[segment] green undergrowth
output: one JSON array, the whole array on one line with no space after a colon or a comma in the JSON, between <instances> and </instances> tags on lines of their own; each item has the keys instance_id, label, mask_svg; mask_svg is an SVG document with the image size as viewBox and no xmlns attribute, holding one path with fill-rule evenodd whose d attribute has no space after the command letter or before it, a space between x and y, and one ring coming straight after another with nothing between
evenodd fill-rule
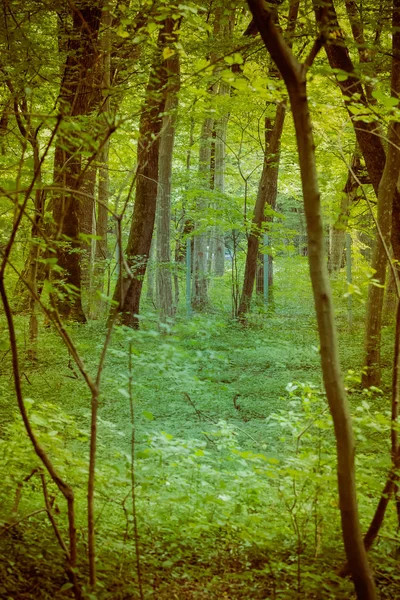
<instances>
[{"instance_id":1,"label":"green undergrowth","mask_svg":"<svg viewBox=\"0 0 400 600\"><path fill-rule=\"evenodd\" d=\"M163 599L353 598L352 584L335 575L344 558L336 491L335 448L331 422L322 390L317 333L305 261L284 262L277 271L273 306L255 308L245 328L229 319L229 290L224 279L211 291L227 309L187 319L181 314L173 325L160 328L151 310L144 307L141 331L136 332L120 327L115 331L104 368L99 412L96 511L99 586L95 593L84 592L88 598L111 599L139 598L133 529L130 388L135 411L135 487L141 568L145 597ZM1 356L0 451L0 599L72 597L63 568L63 556L44 513L40 480L37 473L23 485L18 510L14 511L19 484L40 464L30 447L16 408L10 373L10 356L6 348ZM79 577L85 582L87 571L86 491L90 397L74 363L51 327L40 327L38 360L32 365L24 353L28 320L23 316L16 316L25 402L34 428L61 475L73 485L76 496L79 550ZM334 282L341 352L355 425L360 512L364 529L369 524L389 468L390 374L392 328L384 329L384 381L381 390L361 391L359 384L363 337L363 303L354 301L352 330L348 325L342 280ZM390 504L385 525L371 555L382 599L400 596L395 508ZM72 325L68 327L89 372L94 375L105 332L103 322L90 322L84 326ZM51 482L47 483L61 531L66 536L66 511L63 499Z\"/></svg>"}]
</instances>

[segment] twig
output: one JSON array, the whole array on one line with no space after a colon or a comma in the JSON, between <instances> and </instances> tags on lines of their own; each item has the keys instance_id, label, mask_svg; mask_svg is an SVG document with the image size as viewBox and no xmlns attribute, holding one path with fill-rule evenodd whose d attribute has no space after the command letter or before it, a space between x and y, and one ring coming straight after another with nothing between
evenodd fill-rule
<instances>
[{"instance_id":1,"label":"twig","mask_svg":"<svg viewBox=\"0 0 400 600\"><path fill-rule=\"evenodd\" d=\"M3 528L4 529L0 532L0 536L4 535L6 533L11 529L15 527L25 520L31 517L43 512L47 512L46 508L42 508L34 511L24 516L17 521L16 521L9 525Z\"/></svg>"},{"instance_id":2,"label":"twig","mask_svg":"<svg viewBox=\"0 0 400 600\"><path fill-rule=\"evenodd\" d=\"M52 506L48 496L47 486L44 473L41 471L40 475L42 486L44 499L45 503L46 511L52 526L56 537L60 545L66 556L68 561L70 561L70 554L66 545L61 535L55 520L52 510Z\"/></svg>"},{"instance_id":3,"label":"twig","mask_svg":"<svg viewBox=\"0 0 400 600\"><path fill-rule=\"evenodd\" d=\"M131 484L132 506L132 510L134 534L134 538L136 559L136 566L140 599L144 600L140 555L140 548L138 530L136 504L135 481L136 472L135 474L135 419L132 384L133 382L132 359L132 343L130 340L128 351L129 351L128 364L129 373L128 382L128 389L130 410L131 424L132 429L131 438Z\"/></svg>"},{"instance_id":4,"label":"twig","mask_svg":"<svg viewBox=\"0 0 400 600\"><path fill-rule=\"evenodd\" d=\"M195 411L195 412L201 422L202 418L203 412L198 409L197 408L195 404L190 397L188 393L184 392L184 395L188 401ZM206 417L207 419L207 416Z\"/></svg>"},{"instance_id":5,"label":"twig","mask_svg":"<svg viewBox=\"0 0 400 600\"><path fill-rule=\"evenodd\" d=\"M38 467L35 467L22 481L17 484L16 495L12 512L14 515L17 514L20 501L22 493L22 491L24 483L28 482L31 478L33 476L39 471Z\"/></svg>"}]
</instances>

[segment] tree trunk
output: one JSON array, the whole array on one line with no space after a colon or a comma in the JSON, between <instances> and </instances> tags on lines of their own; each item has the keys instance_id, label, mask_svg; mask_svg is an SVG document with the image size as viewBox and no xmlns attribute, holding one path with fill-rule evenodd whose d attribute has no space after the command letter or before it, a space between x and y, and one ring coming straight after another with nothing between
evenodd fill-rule
<instances>
[{"instance_id":1,"label":"tree trunk","mask_svg":"<svg viewBox=\"0 0 400 600\"><path fill-rule=\"evenodd\" d=\"M255 283L255 290L258 297L262 299L264 292L264 254L259 251L257 258L257 263ZM268 303L273 302L273 299L274 265L273 257L270 253L268 256Z\"/></svg>"},{"instance_id":2,"label":"tree trunk","mask_svg":"<svg viewBox=\"0 0 400 600\"><path fill-rule=\"evenodd\" d=\"M62 287L62 297L56 297L57 308L62 316L82 322L86 320L82 307L81 297L82 273L79 257L81 252L81 242L78 237L81 230L80 217L85 214L89 223L93 213L93 206L91 198L80 196L73 192L80 190L93 196L93 189L91 169L83 170L81 153L83 148L83 139L66 128L59 138L55 153L55 184L64 188L62 194L53 199L53 215L57 225L58 235L57 256L59 265L63 270L64 283ZM73 29L68 42L68 52L60 94L60 110L64 114L67 125L69 118L76 120L78 116L87 116L93 108L94 99L98 96L95 91L96 86L98 50L97 40L99 31L101 15L101 2L95 6L85 0L73 6ZM91 233L91 225L85 224Z\"/></svg>"},{"instance_id":3,"label":"tree trunk","mask_svg":"<svg viewBox=\"0 0 400 600\"><path fill-rule=\"evenodd\" d=\"M361 533L356 495L354 456L355 449L350 412L343 383L339 359L337 338L331 292L324 250L324 231L321 216L320 198L315 157L315 148L307 99L306 80L307 65L311 64L321 45L321 40L317 40L305 64L300 64L291 51L274 25L274 16L263 0L249 0L248 3L264 42L281 73L289 93L296 134L308 236L308 255L320 341L321 362L326 393L333 421L337 445L338 469L338 483L343 536L345 548L357 594L358 600L376 600L376 591Z\"/></svg>"},{"instance_id":4,"label":"tree trunk","mask_svg":"<svg viewBox=\"0 0 400 600\"><path fill-rule=\"evenodd\" d=\"M107 258L108 260L108 246L107 237L108 227L109 177L109 140L107 140L104 145L98 157L98 185L96 231L95 255L93 285L95 292L93 302L92 317L99 318L103 315L104 303L100 295L104 292L104 280ZM103 94L103 102L101 108L101 112L106 118L110 111L110 91L111 81L110 77L111 67L111 38L110 29L112 22L112 17L110 12L107 8L103 13L102 24L104 28L101 40L102 58L102 82L101 86Z\"/></svg>"},{"instance_id":5,"label":"tree trunk","mask_svg":"<svg viewBox=\"0 0 400 600\"><path fill-rule=\"evenodd\" d=\"M194 249L193 264L193 277L192 304L194 309L200 311L204 310L209 306L208 291L207 264L207 234L199 221L195 225ZM213 128L213 119L209 117L204 120L201 133L199 156L199 171L201 178L201 184L205 192L209 187L209 180L211 149L211 139ZM199 193L196 203L197 220L204 213L207 207L207 203L206 194ZM196 230L200 227L200 232L196 234Z\"/></svg>"},{"instance_id":6,"label":"tree trunk","mask_svg":"<svg viewBox=\"0 0 400 600\"><path fill-rule=\"evenodd\" d=\"M386 269L391 238L391 229L393 200L397 187L398 176L400 168L400 152L398 148L398 141L400 137L400 122L391 121L389 127L386 160L378 191L377 214L377 222L378 234L372 258L372 267L375 271L374 278L378 280L379 285L370 285L368 294L365 343L365 359L362 381L363 387L380 386L381 368L380 362L382 315ZM400 0L393 0L392 66L391 83L391 93L397 99L400 94Z\"/></svg>"},{"instance_id":7,"label":"tree trunk","mask_svg":"<svg viewBox=\"0 0 400 600\"><path fill-rule=\"evenodd\" d=\"M333 0L326 0L323 10L321 5L317 0L313 0L317 21L322 32L327 34L329 41L325 46L330 66L335 69L339 69L349 74L347 80L337 82L343 94L345 105L352 120L353 115L350 109L353 102L368 105L368 101L359 78L356 74L342 33L339 26ZM379 186L384 170L386 159L385 150L380 136L375 133L381 129L379 123L374 121L363 121L363 127L358 127L355 122L354 128L357 141L364 158L370 180L378 198L379 192ZM383 295L370 287L369 312L373 322L367 323L368 337L365 343L366 351L365 364L367 372L363 379L363 385L378 385L380 380L379 366L380 358L380 327L382 315L382 309ZM392 203L392 225L391 240L394 258L400 260L400 191L395 188ZM375 269L377 269L377 279L382 280L381 270L385 259L380 251L382 243L378 242L375 257ZM380 210L380 217L384 219L387 210ZM338 43L332 43L333 38L337 39Z\"/></svg>"},{"instance_id":8,"label":"tree trunk","mask_svg":"<svg viewBox=\"0 0 400 600\"><path fill-rule=\"evenodd\" d=\"M262 233L261 229L264 218L265 208L267 204L274 209L276 205L278 175L279 171L280 145L284 122L286 109L285 103L282 102L277 105L274 123L267 117L265 123L265 130L266 142L263 169L259 185L252 224L252 228L248 238L248 244L244 279L238 315L242 320L245 314L250 311L250 306L256 274L260 240Z\"/></svg>"},{"instance_id":9,"label":"tree trunk","mask_svg":"<svg viewBox=\"0 0 400 600\"><path fill-rule=\"evenodd\" d=\"M215 124L215 160L214 183L214 190L222 195L225 193L225 147L229 115L225 113ZM214 272L216 276L223 276L225 267L225 242L223 230L217 224L213 229L214 263ZM220 96L225 96L229 94L229 85L221 81L218 92ZM222 200L222 198L218 202L219 204Z\"/></svg>"},{"instance_id":10,"label":"tree trunk","mask_svg":"<svg viewBox=\"0 0 400 600\"><path fill-rule=\"evenodd\" d=\"M330 273L337 273L342 266L344 249L345 249L346 232L348 225L348 221L351 204L356 199L358 188L358 183L355 179L351 171L349 170L346 183L341 194L340 211L338 216L331 229L330 250L328 264L328 269ZM358 177L361 166L359 156L354 154L351 162L352 170Z\"/></svg>"},{"instance_id":11,"label":"tree trunk","mask_svg":"<svg viewBox=\"0 0 400 600\"><path fill-rule=\"evenodd\" d=\"M81 289L83 309L85 314L89 316L92 298L93 271L95 252L95 241L92 236L96 235L95 206L95 193L97 170L97 166L92 164L87 170L80 190L85 193L85 197L81 197L79 201L79 233L83 236L90 236L81 240L81 249L79 258L81 269Z\"/></svg>"},{"instance_id":12,"label":"tree trunk","mask_svg":"<svg viewBox=\"0 0 400 600\"><path fill-rule=\"evenodd\" d=\"M159 309L161 323L174 316L176 308L173 298L172 281L171 248L170 230L171 226L171 212L172 166L176 116L178 102L179 78L179 57L176 52L171 58L167 59L168 81L167 97L160 141L159 174L159 182L157 204L157 235L156 240L157 258L156 277L157 305Z\"/></svg>"},{"instance_id":13,"label":"tree trunk","mask_svg":"<svg viewBox=\"0 0 400 600\"><path fill-rule=\"evenodd\" d=\"M398 298L397 297L395 280L393 274L391 266L388 266L387 273L386 282L387 282L385 291L383 308L382 325L389 325L394 322L397 309Z\"/></svg>"},{"instance_id":14,"label":"tree trunk","mask_svg":"<svg viewBox=\"0 0 400 600\"><path fill-rule=\"evenodd\" d=\"M162 115L165 105L165 89L168 79L168 75L165 63L162 58L162 51L173 32L175 21L169 17L164 22L159 34L158 48L152 67L146 92L146 96L140 120L137 154L136 190L134 209L126 252L127 262L134 278L124 275L118 279L113 299L118 303L117 311L122 313L122 322L126 325L136 328L140 327L138 318L142 288L150 251L156 212L160 135L162 123Z\"/></svg>"},{"instance_id":15,"label":"tree trunk","mask_svg":"<svg viewBox=\"0 0 400 600\"><path fill-rule=\"evenodd\" d=\"M154 228L147 265L146 273L147 283L147 291L146 296L148 302L155 306L155 291L156 287L155 283L156 261L156 238L157 232L155 228Z\"/></svg>"}]
</instances>

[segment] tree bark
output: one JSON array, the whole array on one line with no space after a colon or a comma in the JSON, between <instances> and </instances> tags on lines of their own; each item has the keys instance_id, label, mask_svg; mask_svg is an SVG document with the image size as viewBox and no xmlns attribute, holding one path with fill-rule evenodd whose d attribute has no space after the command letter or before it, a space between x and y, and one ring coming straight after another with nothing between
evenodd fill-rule
<instances>
[{"instance_id":1,"label":"tree bark","mask_svg":"<svg viewBox=\"0 0 400 600\"><path fill-rule=\"evenodd\" d=\"M83 200L71 190L83 190L93 196L93 187L91 169L83 170L81 153L84 140L67 129L59 136L59 140L55 153L55 183L66 190L53 200L53 214L58 230L58 239L57 252L58 264L63 270L64 283L61 297L56 298L57 307L62 316L82 322L86 321L81 300L82 272L79 258L81 251L81 242L78 238L81 228L82 213L88 215L88 222L93 214L93 201L89 198ZM73 28L68 43L67 57L60 94L60 108L66 120L88 115L93 107L97 75L96 63L98 59L98 37L101 15L101 2L94 6L92 2L84 0L73 5ZM92 234L91 225L85 224Z\"/></svg>"},{"instance_id":2,"label":"tree bark","mask_svg":"<svg viewBox=\"0 0 400 600\"><path fill-rule=\"evenodd\" d=\"M393 198L397 189L398 175L400 168L400 151L398 150L400 138L400 122L391 121L388 133L388 144L385 165L378 189L377 218L378 235L373 254L371 267L375 270L374 278L378 280L379 285L370 285L368 294L365 343L365 359L362 381L363 387L379 386L381 377L381 341L382 311L384 295L384 288L388 258L388 251L390 247ZM391 83L391 92L394 97L398 98L400 94L400 0L393 0L392 66Z\"/></svg>"},{"instance_id":3,"label":"tree bark","mask_svg":"<svg viewBox=\"0 0 400 600\"><path fill-rule=\"evenodd\" d=\"M195 310L201 311L206 309L209 305L208 292L207 261L207 234L198 219L195 228L193 266L193 274L192 305ZM210 188L209 178L211 151L211 139L213 128L213 118L207 117L203 123L201 134L199 156L199 172L201 179L201 185L205 192ZM196 211L199 218L204 212L207 206L207 201L206 194L200 192L196 201ZM198 233L195 232L198 228Z\"/></svg>"},{"instance_id":4,"label":"tree bark","mask_svg":"<svg viewBox=\"0 0 400 600\"><path fill-rule=\"evenodd\" d=\"M279 171L280 145L286 110L285 102L282 102L277 105L274 122L272 124L271 119L266 118L265 123L265 130L266 142L263 168L258 190L251 230L248 239L248 243L244 279L238 314L238 317L243 320L245 314L249 312L256 274L260 239L262 234L261 230L264 219L265 208L267 204L274 209L276 204L278 175Z\"/></svg>"},{"instance_id":5,"label":"tree bark","mask_svg":"<svg viewBox=\"0 0 400 600\"><path fill-rule=\"evenodd\" d=\"M81 291L83 310L85 315L89 315L91 311L93 284L93 272L95 253L95 241L92 236L96 235L95 206L95 194L97 171L97 165L92 164L87 170L82 184L79 189L86 194L79 199L79 211L78 215L79 229L79 233L83 236L89 236L81 240L81 247L79 259L81 270Z\"/></svg>"},{"instance_id":6,"label":"tree bark","mask_svg":"<svg viewBox=\"0 0 400 600\"><path fill-rule=\"evenodd\" d=\"M317 39L304 65L299 63L275 27L272 12L262 0L247 0L264 42L279 70L285 82L289 95L296 133L308 237L308 255L320 341L321 362L326 393L333 421L337 445L338 469L338 484L343 536L345 548L357 594L358 600L376 600L376 591L361 533L356 495L354 455L355 449L350 412L343 383L339 359L337 337L329 278L324 253L324 233L321 215L320 197L315 158L315 148L307 99L306 80L306 68L312 61L322 44L322 39Z\"/></svg>"},{"instance_id":7,"label":"tree bark","mask_svg":"<svg viewBox=\"0 0 400 600\"><path fill-rule=\"evenodd\" d=\"M389 325L394 322L397 308L398 298L397 299L395 280L393 275L391 266L388 266L387 273L386 282L386 286L384 298L383 308L382 323L384 325Z\"/></svg>"},{"instance_id":8,"label":"tree bark","mask_svg":"<svg viewBox=\"0 0 400 600\"><path fill-rule=\"evenodd\" d=\"M170 232L171 222L172 165L175 131L176 114L178 103L179 77L179 57L176 51L173 56L167 60L168 80L167 97L160 141L159 174L159 182L157 204L157 231L156 244L157 256L156 277L157 305L159 309L161 323L174 316L176 308L173 298L172 281L171 248L171 237Z\"/></svg>"},{"instance_id":9,"label":"tree bark","mask_svg":"<svg viewBox=\"0 0 400 600\"><path fill-rule=\"evenodd\" d=\"M215 159L214 182L214 190L222 195L225 193L225 148L229 116L228 114L224 114L215 124ZM214 271L215 275L220 277L224 275L225 265L225 242L223 229L217 225L213 228L214 248L215 252L214 257ZM218 93L221 97L229 94L229 85L221 80Z\"/></svg>"},{"instance_id":10,"label":"tree bark","mask_svg":"<svg viewBox=\"0 0 400 600\"><path fill-rule=\"evenodd\" d=\"M323 7L317 0L313 0L317 20L321 30L329 41L325 45L330 66L335 69L339 69L349 74L347 80L337 82L343 94L345 105L354 124L354 128L357 141L364 158L370 180L378 198L379 187L385 166L386 159L385 150L380 136L375 133L381 129L379 123L375 121L362 121L362 127L357 126L351 111L352 103L362 104L367 107L368 100L358 77L355 73L353 64L338 22L333 0L326 0ZM383 295L371 286L368 301L369 313L372 317L372 322L367 324L368 333L365 344L366 352L365 361L366 373L363 378L363 386L379 385L380 379L379 365L380 361L380 327L382 315L382 309ZM391 240L394 258L400 261L400 191L395 188L392 200L392 221ZM382 281L383 264L385 260L380 251L380 242L378 242L374 268L377 269L376 279ZM386 219L388 212L384 209L380 211L380 219ZM386 223L383 223L385 236Z\"/></svg>"},{"instance_id":11,"label":"tree bark","mask_svg":"<svg viewBox=\"0 0 400 600\"><path fill-rule=\"evenodd\" d=\"M358 176L361 168L360 157L355 153L352 158L351 169L348 173L347 179L341 195L340 210L338 217L332 227L331 231L330 250L328 264L328 269L330 273L337 273L342 266L346 235L350 208L357 195L358 183L354 178L352 171Z\"/></svg>"},{"instance_id":12,"label":"tree bark","mask_svg":"<svg viewBox=\"0 0 400 600\"><path fill-rule=\"evenodd\" d=\"M98 187L97 206L96 235L94 273L93 279L95 294L93 300L92 317L97 318L102 317L104 304L101 295L104 291L104 280L107 258L108 260L108 247L107 236L109 211L108 213L109 191L109 147L110 143L107 139L98 157ZM112 22L112 17L108 8L103 11L102 25L104 29L101 38L102 62L102 77L101 88L104 95L100 113L105 116L105 124L110 113L111 73L111 34L110 29Z\"/></svg>"},{"instance_id":13,"label":"tree bark","mask_svg":"<svg viewBox=\"0 0 400 600\"><path fill-rule=\"evenodd\" d=\"M136 189L134 209L126 252L127 262L134 276L132 279L126 275L118 279L113 299L118 303L117 311L122 313L121 319L124 324L136 328L140 327L138 318L142 288L151 246L156 211L160 136L162 123L162 115L165 105L165 90L168 79L168 74L162 56L162 51L173 32L175 21L169 17L164 22L159 34L159 43L151 70L140 120L137 156Z\"/></svg>"}]
</instances>

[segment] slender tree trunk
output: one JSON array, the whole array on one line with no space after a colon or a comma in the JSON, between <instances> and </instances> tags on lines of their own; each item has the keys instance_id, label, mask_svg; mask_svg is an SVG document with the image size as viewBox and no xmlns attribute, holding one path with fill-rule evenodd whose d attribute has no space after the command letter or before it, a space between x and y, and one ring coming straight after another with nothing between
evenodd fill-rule
<instances>
[{"instance_id":1,"label":"slender tree trunk","mask_svg":"<svg viewBox=\"0 0 400 600\"><path fill-rule=\"evenodd\" d=\"M155 277L156 273L156 238L157 232L154 228L152 241L151 243L146 272L147 284L147 292L146 294L147 300L155 306L155 297L156 281Z\"/></svg>"},{"instance_id":2,"label":"slender tree trunk","mask_svg":"<svg viewBox=\"0 0 400 600\"><path fill-rule=\"evenodd\" d=\"M30 143L33 155L33 175L36 179L37 188L34 197L34 213L32 222L30 248L27 261L25 265L23 274L20 279L19 285L16 290L22 295L23 300L27 299L27 307L29 311L29 347L28 354L31 360L36 360L36 345L38 332L37 305L36 299L38 296L38 281L39 259L41 254L40 243L40 231L43 226L43 222L45 203L45 195L40 188L42 184L42 173L39 142L38 144L37 132L32 126L31 120L29 114L23 110L26 105L26 98L24 93L22 99L22 111L20 108L17 95L10 80L7 84L13 97L12 97L15 118L20 132L23 138L23 146L28 142ZM31 292L26 297L26 289L24 282L28 283ZM5 110L10 108L8 104ZM25 304L24 300L21 305Z\"/></svg>"},{"instance_id":3,"label":"slender tree trunk","mask_svg":"<svg viewBox=\"0 0 400 600\"><path fill-rule=\"evenodd\" d=\"M162 52L171 36L174 28L175 21L169 17L164 22L159 35L159 41L155 59L152 66L140 121L137 155L136 191L134 209L126 252L127 262L134 276L133 279L125 275L118 280L113 299L119 304L117 310L122 313L122 322L126 325L136 328L140 327L138 318L142 288L150 251L156 212L160 134L162 123L162 115L165 105L165 89L168 79L168 73L162 58Z\"/></svg>"},{"instance_id":4,"label":"slender tree trunk","mask_svg":"<svg viewBox=\"0 0 400 600\"><path fill-rule=\"evenodd\" d=\"M224 114L215 124L215 161L214 184L214 190L222 195L225 193L225 148L229 116L228 114ZM216 276L223 276L225 265L225 246L224 231L218 226L213 227L214 249L214 272ZM221 81L218 92L220 96L225 96L229 94L229 85Z\"/></svg>"},{"instance_id":5,"label":"slender tree trunk","mask_svg":"<svg viewBox=\"0 0 400 600\"><path fill-rule=\"evenodd\" d=\"M280 145L284 122L286 109L285 103L282 102L277 105L274 122L267 118L265 124L266 142L263 169L259 185L255 207L251 231L248 238L248 244L244 279L241 298L239 308L239 318L243 319L244 315L250 311L250 307L257 267L257 263L260 240L262 233L261 229L264 219L265 208L267 204L274 209L276 205L278 175L279 171Z\"/></svg>"},{"instance_id":6,"label":"slender tree trunk","mask_svg":"<svg viewBox=\"0 0 400 600\"><path fill-rule=\"evenodd\" d=\"M209 306L208 291L207 262L207 234L199 221L195 226L195 230L200 227L200 232L196 234L194 238L193 277L192 304L194 309L200 311L204 310ZM204 121L202 128L201 134L199 156L199 171L201 178L201 184L205 192L209 189L209 178L211 151L211 139L213 128L213 118L207 117ZM200 192L196 202L196 210L198 220L203 215L207 207L207 202L206 195Z\"/></svg>"},{"instance_id":7,"label":"slender tree trunk","mask_svg":"<svg viewBox=\"0 0 400 600\"><path fill-rule=\"evenodd\" d=\"M37 304L36 299L38 296L38 279L37 277L38 271L40 252L39 240L40 236L40 230L43 224L45 201L45 197L43 192L38 188L35 192L35 213L32 226L32 233L29 268L28 281L31 291L29 297L29 310L30 314L29 327L29 355L32 360L35 360L37 356L37 343L38 331ZM39 152L39 147L35 136L33 145L34 165L34 172L38 174L36 180L39 188L42 183L41 166Z\"/></svg>"},{"instance_id":8,"label":"slender tree trunk","mask_svg":"<svg viewBox=\"0 0 400 600\"><path fill-rule=\"evenodd\" d=\"M186 219L186 207L184 203L179 221L179 226L176 233L175 252L174 286L175 290L175 306L178 306L179 302L179 265L184 263L186 256L186 240L181 239L193 232L193 221L189 219ZM194 134L195 122L193 117L190 124L189 145L187 150L186 163L186 172L189 181L190 174L192 147L194 143ZM193 245L193 238L190 243ZM193 247L192 249L192 257L193 255Z\"/></svg>"},{"instance_id":9,"label":"slender tree trunk","mask_svg":"<svg viewBox=\"0 0 400 600\"><path fill-rule=\"evenodd\" d=\"M83 240L79 257L81 269L81 285L82 301L85 315L89 315L90 311L92 296L93 272L95 249L95 242L92 237L96 234L95 209L95 194L97 170L97 166L92 164L88 169L85 175L83 183L79 190L85 193L85 197L79 201L79 234L90 237Z\"/></svg>"},{"instance_id":10,"label":"slender tree trunk","mask_svg":"<svg viewBox=\"0 0 400 600\"><path fill-rule=\"evenodd\" d=\"M339 271L342 265L345 246L346 232L348 225L348 221L350 208L357 195L358 188L358 184L350 170L349 170L346 183L341 194L340 211L338 216L332 227L331 231L330 248L328 264L328 269L330 273L335 273ZM358 176L361 168L360 157L354 153L352 160L352 171Z\"/></svg>"},{"instance_id":11,"label":"slender tree trunk","mask_svg":"<svg viewBox=\"0 0 400 600\"><path fill-rule=\"evenodd\" d=\"M288 90L296 132L308 237L308 255L320 341L321 362L326 393L333 421L337 445L338 469L338 483L343 536L347 556L359 600L376 600L376 591L361 533L356 495L354 456L355 449L350 412L343 383L339 359L337 338L331 292L324 250L324 231L321 216L320 196L315 157L315 148L307 99L306 80L306 67L311 64L323 41L317 39L305 64L299 63L275 27L272 12L262 0L249 0L248 3L264 42L281 73Z\"/></svg>"},{"instance_id":12,"label":"slender tree trunk","mask_svg":"<svg viewBox=\"0 0 400 600\"><path fill-rule=\"evenodd\" d=\"M98 318L102 317L104 304L101 295L104 291L106 262L108 258L108 246L107 237L108 227L109 177L109 147L110 143L108 139L100 152L98 159L98 194L96 228L96 236L94 274L94 285L95 293L93 301L93 307L92 316ZM111 82L110 78L111 66L111 34L110 29L112 22L112 17L110 12L107 8L103 13L102 24L104 29L101 40L102 58L102 68L103 74L101 88L104 95L101 108L101 112L106 118L110 111L110 102Z\"/></svg>"},{"instance_id":13,"label":"slender tree trunk","mask_svg":"<svg viewBox=\"0 0 400 600\"><path fill-rule=\"evenodd\" d=\"M179 58L177 53L167 60L168 82L167 97L160 141L159 176L159 182L157 204L157 261L156 276L157 304L160 311L160 318L162 322L174 316L176 308L173 299L171 253L171 210L172 168L176 115L178 101L179 79Z\"/></svg>"},{"instance_id":14,"label":"slender tree trunk","mask_svg":"<svg viewBox=\"0 0 400 600\"><path fill-rule=\"evenodd\" d=\"M255 289L256 293L259 298L263 297L264 291L264 253L258 251L257 262L255 284ZM271 303L273 302L274 266L273 256L270 253L268 256L268 302ZM268 221L272 221L271 216Z\"/></svg>"}]
</instances>

